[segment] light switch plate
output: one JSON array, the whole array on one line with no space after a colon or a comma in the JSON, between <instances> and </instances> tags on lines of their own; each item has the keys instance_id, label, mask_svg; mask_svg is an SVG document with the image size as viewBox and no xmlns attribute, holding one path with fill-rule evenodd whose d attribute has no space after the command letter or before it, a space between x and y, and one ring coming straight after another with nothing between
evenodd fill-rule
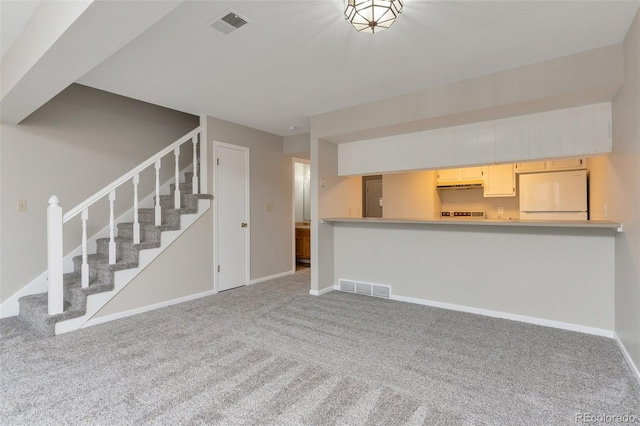
<instances>
[{"instance_id":1,"label":"light switch plate","mask_svg":"<svg viewBox=\"0 0 640 426\"><path fill-rule=\"evenodd\" d=\"M22 212L26 212L27 210L27 201L25 200L19 200L17 203L17 211Z\"/></svg>"},{"instance_id":2,"label":"light switch plate","mask_svg":"<svg viewBox=\"0 0 640 426\"><path fill-rule=\"evenodd\" d=\"M498 214L504 214L504 208L502 207L498 207Z\"/></svg>"},{"instance_id":3,"label":"light switch plate","mask_svg":"<svg viewBox=\"0 0 640 426\"><path fill-rule=\"evenodd\" d=\"M265 205L265 212L273 212L273 204L268 203L268 204Z\"/></svg>"}]
</instances>

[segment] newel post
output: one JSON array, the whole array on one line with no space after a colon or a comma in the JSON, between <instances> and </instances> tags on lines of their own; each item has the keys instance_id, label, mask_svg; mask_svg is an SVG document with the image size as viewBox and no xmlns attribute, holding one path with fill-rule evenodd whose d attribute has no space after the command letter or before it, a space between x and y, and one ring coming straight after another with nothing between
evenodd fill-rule
<instances>
[{"instance_id":1,"label":"newel post","mask_svg":"<svg viewBox=\"0 0 640 426\"><path fill-rule=\"evenodd\" d=\"M64 312L63 289L63 220L62 209L59 204L60 202L57 196L53 195L49 200L49 206L47 210L47 234L48 256L48 314L52 315Z\"/></svg>"}]
</instances>

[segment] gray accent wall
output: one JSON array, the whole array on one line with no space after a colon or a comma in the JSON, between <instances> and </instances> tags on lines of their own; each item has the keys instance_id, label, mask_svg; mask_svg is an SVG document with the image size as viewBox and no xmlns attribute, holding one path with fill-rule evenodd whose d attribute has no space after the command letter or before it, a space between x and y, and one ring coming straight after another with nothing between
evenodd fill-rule
<instances>
[{"instance_id":1,"label":"gray accent wall","mask_svg":"<svg viewBox=\"0 0 640 426\"><path fill-rule=\"evenodd\" d=\"M283 141L282 137L212 117L207 117L207 137L210 144L210 155L214 155L213 142L215 141L247 147L250 149L250 259L250 281L292 271L293 247L293 176L291 156L283 154ZM273 212L266 212L265 204L273 204ZM210 171L210 182L213 178L213 171ZM209 193L214 193L212 185Z\"/></svg>"},{"instance_id":2,"label":"gray accent wall","mask_svg":"<svg viewBox=\"0 0 640 426\"><path fill-rule=\"evenodd\" d=\"M63 211L69 210L149 157L199 125L198 117L83 86L74 83L18 125L0 124L0 226L2 234L0 245L0 301L6 300L46 270L46 212L49 197L55 194L60 198ZM108 225L108 205L105 200L89 210L89 236ZM81 226L78 218L65 225L65 254L80 246ZM133 190L126 186L116 192L116 216L132 206ZM140 199L152 192L154 183L153 169L141 175ZM161 181L166 181L173 175L172 158L167 157L163 163ZM181 157L183 166L191 162L191 147L185 147ZM18 200L27 200L27 212L18 212L15 207Z\"/></svg>"}]
</instances>

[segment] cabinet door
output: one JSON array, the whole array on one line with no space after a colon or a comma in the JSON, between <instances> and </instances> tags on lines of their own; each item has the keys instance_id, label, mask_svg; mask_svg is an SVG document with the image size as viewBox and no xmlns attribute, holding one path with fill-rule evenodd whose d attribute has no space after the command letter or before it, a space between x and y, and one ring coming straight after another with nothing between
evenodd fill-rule
<instances>
[{"instance_id":1,"label":"cabinet door","mask_svg":"<svg viewBox=\"0 0 640 426\"><path fill-rule=\"evenodd\" d=\"M459 169L460 171L459 178L462 180L467 180L482 179L483 175L483 167L466 167L468 168L463 168Z\"/></svg>"},{"instance_id":2,"label":"cabinet door","mask_svg":"<svg viewBox=\"0 0 640 426\"><path fill-rule=\"evenodd\" d=\"M295 242L296 240L296 257L300 258L301 257L303 256L303 238L300 236L296 235Z\"/></svg>"},{"instance_id":3,"label":"cabinet door","mask_svg":"<svg viewBox=\"0 0 640 426\"><path fill-rule=\"evenodd\" d=\"M310 259L311 255L310 244L310 237L305 237L303 238L302 249L302 255L301 257L306 259Z\"/></svg>"},{"instance_id":4,"label":"cabinet door","mask_svg":"<svg viewBox=\"0 0 640 426\"><path fill-rule=\"evenodd\" d=\"M546 169L546 165L544 161L540 161L538 162L533 162L519 163L515 164L515 172L517 173L524 172L543 171Z\"/></svg>"},{"instance_id":5,"label":"cabinet door","mask_svg":"<svg viewBox=\"0 0 640 426\"><path fill-rule=\"evenodd\" d=\"M582 169L586 168L586 162L585 158L572 158L568 159L562 159L552 160L547 162L547 168L550 170L561 170L578 169Z\"/></svg>"},{"instance_id":6,"label":"cabinet door","mask_svg":"<svg viewBox=\"0 0 640 426\"><path fill-rule=\"evenodd\" d=\"M453 181L458 180L459 173L459 169L455 168L457 169L448 169L438 170L438 182L440 182Z\"/></svg>"},{"instance_id":7,"label":"cabinet door","mask_svg":"<svg viewBox=\"0 0 640 426\"><path fill-rule=\"evenodd\" d=\"M515 186L515 181L514 164L507 164L505 165L495 165L485 167L484 184L484 197L513 197L516 195Z\"/></svg>"}]
</instances>

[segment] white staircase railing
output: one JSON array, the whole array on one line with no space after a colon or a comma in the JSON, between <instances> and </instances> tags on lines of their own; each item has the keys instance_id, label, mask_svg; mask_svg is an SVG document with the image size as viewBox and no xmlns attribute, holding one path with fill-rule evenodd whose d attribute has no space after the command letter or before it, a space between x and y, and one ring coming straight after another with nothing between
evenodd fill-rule
<instances>
[{"instance_id":1,"label":"white staircase railing","mask_svg":"<svg viewBox=\"0 0 640 426\"><path fill-rule=\"evenodd\" d=\"M63 249L64 224L81 213L82 229L82 252L81 285L85 289L89 284L89 272L87 256L87 234L86 229L89 216L89 207L108 195L109 205L109 264L116 264L115 223L114 205L117 188L132 180L133 188L134 219L133 230L133 244L140 244L140 225L138 221L138 188L141 172L153 164L155 168L155 225L159 226L162 222L160 200L160 177L161 159L166 155L173 152L175 157L175 208L180 208L179 169L179 160L180 148L184 143L191 141L193 145L193 171L192 186L194 194L199 194L197 154L198 141L200 136L200 170L206 167L206 152L203 148L202 129L198 127L162 150L87 199L63 215L59 199L54 194L49 200L49 206L47 211L48 277L48 312L50 316L64 312L63 263L64 254Z\"/></svg>"}]
</instances>

